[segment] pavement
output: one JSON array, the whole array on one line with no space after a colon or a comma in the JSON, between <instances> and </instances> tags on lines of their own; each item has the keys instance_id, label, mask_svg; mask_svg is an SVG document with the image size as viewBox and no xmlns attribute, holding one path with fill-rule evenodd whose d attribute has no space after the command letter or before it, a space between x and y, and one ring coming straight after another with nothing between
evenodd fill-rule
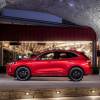
<instances>
[{"instance_id":1,"label":"pavement","mask_svg":"<svg viewBox=\"0 0 100 100\"><path fill-rule=\"evenodd\" d=\"M85 76L83 80L78 82L75 82L71 81L66 77L32 77L30 80L26 81L19 81L12 77L8 76L5 74L0 74L0 89L47 89L62 88L82 88L80 87L85 88L98 88L96 87L100 88L100 75L95 75Z\"/></svg>"},{"instance_id":2,"label":"pavement","mask_svg":"<svg viewBox=\"0 0 100 100\"><path fill-rule=\"evenodd\" d=\"M36 99L36 97L35 100L96 100L100 100L100 96L88 96L84 97L65 97L53 98L40 98ZM25 99L16 99L19 100L27 100ZM34 99L28 99L30 100L34 100Z\"/></svg>"}]
</instances>

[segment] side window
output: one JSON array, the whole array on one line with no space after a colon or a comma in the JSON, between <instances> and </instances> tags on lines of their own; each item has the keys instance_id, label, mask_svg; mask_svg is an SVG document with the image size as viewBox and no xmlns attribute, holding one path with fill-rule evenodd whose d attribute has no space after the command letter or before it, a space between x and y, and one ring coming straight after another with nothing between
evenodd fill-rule
<instances>
[{"instance_id":1,"label":"side window","mask_svg":"<svg viewBox=\"0 0 100 100\"><path fill-rule=\"evenodd\" d=\"M59 59L63 59L67 58L67 53L66 52L62 52L60 53L59 54Z\"/></svg>"},{"instance_id":2,"label":"side window","mask_svg":"<svg viewBox=\"0 0 100 100\"><path fill-rule=\"evenodd\" d=\"M67 52L67 58L77 57L77 55L71 52Z\"/></svg>"},{"instance_id":3,"label":"side window","mask_svg":"<svg viewBox=\"0 0 100 100\"><path fill-rule=\"evenodd\" d=\"M50 60L54 59L54 53L52 51L51 53L47 53L42 55L40 58L40 60Z\"/></svg>"},{"instance_id":4,"label":"side window","mask_svg":"<svg viewBox=\"0 0 100 100\"><path fill-rule=\"evenodd\" d=\"M71 52L60 52L59 54L59 58L57 59L64 59L68 58L77 57L77 55Z\"/></svg>"}]
</instances>

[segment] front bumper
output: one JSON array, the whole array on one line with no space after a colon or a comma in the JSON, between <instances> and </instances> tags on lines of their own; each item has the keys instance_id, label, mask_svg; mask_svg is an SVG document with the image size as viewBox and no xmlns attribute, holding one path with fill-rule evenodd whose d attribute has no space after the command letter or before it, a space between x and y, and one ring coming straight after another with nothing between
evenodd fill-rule
<instances>
[{"instance_id":1,"label":"front bumper","mask_svg":"<svg viewBox=\"0 0 100 100\"><path fill-rule=\"evenodd\" d=\"M9 65L6 65L6 73L10 76L14 76L14 73L13 73L11 65L7 64Z\"/></svg>"}]
</instances>

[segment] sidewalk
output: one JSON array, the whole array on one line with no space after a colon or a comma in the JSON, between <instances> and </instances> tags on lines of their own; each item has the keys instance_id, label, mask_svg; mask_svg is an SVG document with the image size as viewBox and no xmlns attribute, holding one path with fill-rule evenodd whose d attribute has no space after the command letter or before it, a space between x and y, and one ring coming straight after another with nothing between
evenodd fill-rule
<instances>
[{"instance_id":1,"label":"sidewalk","mask_svg":"<svg viewBox=\"0 0 100 100\"><path fill-rule=\"evenodd\" d=\"M100 76L98 75L85 76L83 80L79 82L77 82L69 81L68 78L64 77L33 77L28 81L19 81L11 77L4 74L1 74L0 77L0 89L13 89L11 88L16 89L45 89L60 88L69 88L67 87L76 88L74 87L78 88L82 87L86 88L93 87L91 88L95 87L99 87L100 89Z\"/></svg>"}]
</instances>

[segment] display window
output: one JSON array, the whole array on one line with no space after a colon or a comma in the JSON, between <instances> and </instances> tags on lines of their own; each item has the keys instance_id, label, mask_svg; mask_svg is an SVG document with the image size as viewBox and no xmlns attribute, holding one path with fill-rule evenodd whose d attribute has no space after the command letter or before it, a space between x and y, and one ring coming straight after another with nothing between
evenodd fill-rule
<instances>
[{"instance_id":1,"label":"display window","mask_svg":"<svg viewBox=\"0 0 100 100\"><path fill-rule=\"evenodd\" d=\"M74 50L79 51L85 53L83 54L90 58L92 63L92 42L90 41L83 41L85 42L81 41L43 41L45 42L39 41L2 41L3 57L3 64L5 64L12 60L13 59L33 57L37 55L42 52L50 50ZM47 56L53 56L52 54L48 54ZM61 55L63 55L62 53Z\"/></svg>"}]
</instances>

